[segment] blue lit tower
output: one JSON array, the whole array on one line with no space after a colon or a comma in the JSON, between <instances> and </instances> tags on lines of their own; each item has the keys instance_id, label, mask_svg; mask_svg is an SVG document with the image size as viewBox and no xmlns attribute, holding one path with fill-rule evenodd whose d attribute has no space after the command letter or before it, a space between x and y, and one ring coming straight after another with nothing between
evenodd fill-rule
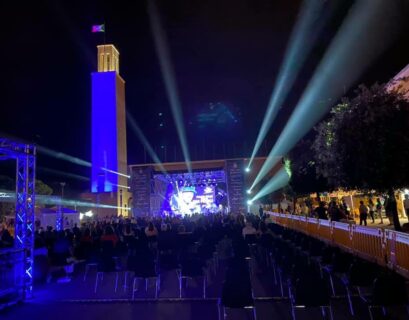
<instances>
[{"instance_id":1,"label":"blue lit tower","mask_svg":"<svg viewBox=\"0 0 409 320\"><path fill-rule=\"evenodd\" d=\"M119 53L113 45L98 45L98 71L92 73L92 122L91 126L92 134L92 161L91 184L91 191L100 195L105 199L111 198L111 204L115 204L119 207L126 204L128 189L127 166L126 133L125 106L125 83L119 74ZM125 213L118 209L118 214ZM107 197L106 193L111 196Z\"/></svg>"}]
</instances>

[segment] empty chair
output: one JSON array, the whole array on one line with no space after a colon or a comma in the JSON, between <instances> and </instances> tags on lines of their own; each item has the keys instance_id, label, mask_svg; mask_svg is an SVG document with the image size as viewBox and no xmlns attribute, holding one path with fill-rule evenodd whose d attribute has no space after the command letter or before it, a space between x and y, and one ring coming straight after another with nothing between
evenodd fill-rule
<instances>
[{"instance_id":1,"label":"empty chair","mask_svg":"<svg viewBox=\"0 0 409 320\"><path fill-rule=\"evenodd\" d=\"M179 297L182 298L182 288L183 280L184 278L186 287L189 279L199 278L203 278L203 298L206 298L206 283L207 279L206 274L204 267L205 263L200 257L196 256L188 256L181 260L180 267L177 271L179 283Z\"/></svg>"},{"instance_id":2,"label":"empty chair","mask_svg":"<svg viewBox=\"0 0 409 320\"><path fill-rule=\"evenodd\" d=\"M151 279L155 281L155 298L157 298L160 287L160 277L157 271L155 261L153 256L148 249L144 254L135 255L128 257L128 269L134 272L133 284L132 291L132 299L134 299L136 291L138 291L138 280L145 280L145 291L149 290L148 289L149 280Z\"/></svg>"},{"instance_id":3,"label":"empty chair","mask_svg":"<svg viewBox=\"0 0 409 320\"><path fill-rule=\"evenodd\" d=\"M377 275L377 267L372 264L357 259L356 261L352 263L349 269L347 276L342 278L346 289L351 315L354 315L354 310L352 302L351 294L351 290L356 290L361 298L366 302L365 291L370 290Z\"/></svg>"},{"instance_id":4,"label":"empty chair","mask_svg":"<svg viewBox=\"0 0 409 320\"><path fill-rule=\"evenodd\" d=\"M235 309L252 309L254 319L256 320L256 309L254 303L254 299L251 284L249 271L245 260L241 258L236 258L231 260L227 270L225 279L222 290L222 295L218 305L219 316L219 320L224 319L226 315L226 309L232 308Z\"/></svg>"},{"instance_id":5,"label":"empty chair","mask_svg":"<svg viewBox=\"0 0 409 320\"><path fill-rule=\"evenodd\" d=\"M85 270L83 280L86 281L87 276L91 268L93 268L97 269L98 265L98 263L101 259L101 251L99 245L99 243L95 243L90 247L88 248L87 257L86 255Z\"/></svg>"},{"instance_id":6,"label":"empty chair","mask_svg":"<svg viewBox=\"0 0 409 320\"><path fill-rule=\"evenodd\" d=\"M248 234L246 235L245 236L245 240L247 244L252 245L253 245L257 243L257 235L255 234Z\"/></svg>"},{"instance_id":7,"label":"empty chair","mask_svg":"<svg viewBox=\"0 0 409 320\"><path fill-rule=\"evenodd\" d=\"M114 245L114 241L101 241L100 248L97 265L97 271L94 291L96 292L100 281L102 281L105 273L115 273L115 280L114 291L117 291L119 275L118 258L116 255L116 251Z\"/></svg>"},{"instance_id":8,"label":"empty chair","mask_svg":"<svg viewBox=\"0 0 409 320\"><path fill-rule=\"evenodd\" d=\"M233 253L235 257L248 258L251 256L249 248L246 241L241 237L240 237L233 240L232 245L233 249Z\"/></svg>"},{"instance_id":9,"label":"empty chair","mask_svg":"<svg viewBox=\"0 0 409 320\"><path fill-rule=\"evenodd\" d=\"M329 279L331 286L333 296L336 296L336 293L334 283L333 275L337 275L340 279L346 276L350 266L355 258L351 254L339 251L335 251L332 256L332 260L330 264L323 266L322 269L328 273Z\"/></svg>"},{"instance_id":10,"label":"empty chair","mask_svg":"<svg viewBox=\"0 0 409 320\"><path fill-rule=\"evenodd\" d=\"M97 272L95 282L94 291L96 294L100 281L103 281L104 277L104 274L109 273L114 273L115 275L115 280L114 289L115 293L117 291L119 274L116 263L115 259L111 256L102 254L104 255L101 255L100 259L97 265Z\"/></svg>"},{"instance_id":11,"label":"empty chair","mask_svg":"<svg viewBox=\"0 0 409 320\"><path fill-rule=\"evenodd\" d=\"M170 251L171 252L160 252L158 258L159 269L160 271L164 270L167 271L180 269L180 267L177 256L176 254Z\"/></svg>"},{"instance_id":12,"label":"empty chair","mask_svg":"<svg viewBox=\"0 0 409 320\"><path fill-rule=\"evenodd\" d=\"M382 311L383 316L386 316L388 312L388 308L400 306L405 306L408 313L408 296L406 284L405 279L396 274L390 273L388 272L380 276L375 279L373 285L372 294L366 301L368 305L368 309L371 320L373 319L373 310L377 308Z\"/></svg>"},{"instance_id":13,"label":"empty chair","mask_svg":"<svg viewBox=\"0 0 409 320\"><path fill-rule=\"evenodd\" d=\"M326 284L318 272L314 272L311 269L300 275L290 288L291 313L294 320L296 319L296 310L300 308L320 308L323 318L325 318L328 310L330 319L333 319L332 308L330 302L330 295Z\"/></svg>"},{"instance_id":14,"label":"empty chair","mask_svg":"<svg viewBox=\"0 0 409 320\"><path fill-rule=\"evenodd\" d=\"M206 261L207 265L213 267L213 271L216 275L217 263L217 258L215 255L215 245L212 243L206 243L207 242L204 243L198 247L198 254L201 260Z\"/></svg>"}]
</instances>

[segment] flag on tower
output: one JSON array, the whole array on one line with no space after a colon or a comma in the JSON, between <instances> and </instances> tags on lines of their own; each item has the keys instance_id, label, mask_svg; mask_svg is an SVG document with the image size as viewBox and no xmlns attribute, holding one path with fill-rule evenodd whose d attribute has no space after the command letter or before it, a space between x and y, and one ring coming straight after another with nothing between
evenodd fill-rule
<instances>
[{"instance_id":1,"label":"flag on tower","mask_svg":"<svg viewBox=\"0 0 409 320\"><path fill-rule=\"evenodd\" d=\"M92 28L92 33L105 32L105 24L100 24L102 25L93 25Z\"/></svg>"}]
</instances>

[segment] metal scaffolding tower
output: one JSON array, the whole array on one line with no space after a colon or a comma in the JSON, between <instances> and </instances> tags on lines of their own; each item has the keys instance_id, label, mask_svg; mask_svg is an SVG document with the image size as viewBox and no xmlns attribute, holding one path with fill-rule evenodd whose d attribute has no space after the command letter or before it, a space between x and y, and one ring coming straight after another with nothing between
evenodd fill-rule
<instances>
[{"instance_id":1,"label":"metal scaffolding tower","mask_svg":"<svg viewBox=\"0 0 409 320\"><path fill-rule=\"evenodd\" d=\"M22 285L24 294L23 299L30 296L32 292L33 272L34 225L35 195L35 175L36 151L34 145L19 142L6 138L0 138L0 160L12 159L16 159L16 200L15 239L15 248L24 250L24 275L22 275Z\"/></svg>"}]
</instances>

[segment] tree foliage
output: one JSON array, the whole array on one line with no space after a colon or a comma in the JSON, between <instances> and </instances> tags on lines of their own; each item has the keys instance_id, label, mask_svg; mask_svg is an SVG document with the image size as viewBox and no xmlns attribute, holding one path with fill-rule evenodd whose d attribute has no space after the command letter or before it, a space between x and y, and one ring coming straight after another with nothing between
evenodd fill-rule
<instances>
[{"instance_id":1,"label":"tree foliage","mask_svg":"<svg viewBox=\"0 0 409 320\"><path fill-rule=\"evenodd\" d=\"M36 180L35 182L35 186L36 194L43 195L50 195L53 193L53 189L42 181L40 180Z\"/></svg>"},{"instance_id":2,"label":"tree foliage","mask_svg":"<svg viewBox=\"0 0 409 320\"><path fill-rule=\"evenodd\" d=\"M316 164L311 146L312 142L309 140L302 140L290 151L289 158L291 161L291 173L290 185L295 194L300 195L304 195L316 192L328 191L328 187L326 179L322 176L317 174Z\"/></svg>"},{"instance_id":3,"label":"tree foliage","mask_svg":"<svg viewBox=\"0 0 409 320\"><path fill-rule=\"evenodd\" d=\"M388 91L385 85L376 84L370 88L363 86L358 88L356 97L351 100L346 100L332 109L330 118L322 122L316 127L317 135L312 147L319 174L328 179L329 184L334 187L355 188L367 190L372 189L383 191L409 186L409 103L402 94L396 91Z\"/></svg>"}]
</instances>

